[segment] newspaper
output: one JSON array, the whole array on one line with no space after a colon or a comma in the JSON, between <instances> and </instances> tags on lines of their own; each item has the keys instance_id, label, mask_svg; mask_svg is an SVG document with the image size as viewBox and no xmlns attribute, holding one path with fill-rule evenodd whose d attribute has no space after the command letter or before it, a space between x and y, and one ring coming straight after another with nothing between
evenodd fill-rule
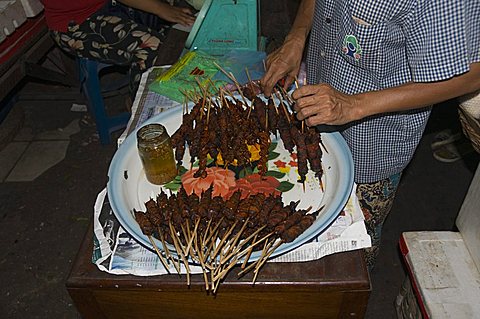
<instances>
[{"instance_id":1,"label":"newspaper","mask_svg":"<svg viewBox=\"0 0 480 319\"><path fill-rule=\"evenodd\" d=\"M113 274L131 274L141 276L158 275L177 272L172 264L167 270L160 261L156 253L141 245L122 228L115 216L108 201L107 192L105 188L98 196L94 208L94 246L92 260L100 270ZM363 214L355 194L355 186L346 205L335 221L322 233L311 241L289 252L269 260L269 262L298 262L314 260L334 253L364 248L371 247L371 240L366 231ZM181 104L154 92L148 90L148 84L171 66L153 67L143 74L132 109L132 115L124 132L117 141L119 146L129 134L144 121L157 114L173 107L181 106ZM202 268L194 265L190 267L190 273L202 273Z\"/></svg>"},{"instance_id":2,"label":"newspaper","mask_svg":"<svg viewBox=\"0 0 480 319\"><path fill-rule=\"evenodd\" d=\"M100 270L113 274L128 274L142 276L150 276L177 273L172 264L167 270L163 265L155 252L145 247L139 243L123 229L115 217L109 203L106 188L98 195L94 208L94 250L92 260ZM315 260L334 253L364 248L371 247L371 240L366 231L363 214L360 208L358 200L355 195L355 186L344 209L333 223L315 239L291 251L267 261L270 262L299 262ZM203 273L200 266L190 265L190 273ZM183 266L180 270L185 273Z\"/></svg>"},{"instance_id":3,"label":"newspaper","mask_svg":"<svg viewBox=\"0 0 480 319\"><path fill-rule=\"evenodd\" d=\"M131 111L132 114L126 128L117 141L118 145L122 144L128 135L140 124L144 122L151 117L164 111L171 108L181 106L181 104L166 97L152 91L148 90L148 84L154 80L164 72L170 68L170 66L160 66L151 68L142 74L142 76Z\"/></svg>"}]
</instances>

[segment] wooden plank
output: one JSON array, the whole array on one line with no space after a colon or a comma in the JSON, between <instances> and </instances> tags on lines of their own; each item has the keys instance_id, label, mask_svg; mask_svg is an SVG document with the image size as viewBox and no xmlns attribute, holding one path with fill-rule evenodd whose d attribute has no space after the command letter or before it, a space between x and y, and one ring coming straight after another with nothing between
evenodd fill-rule
<instances>
[{"instance_id":1,"label":"wooden plank","mask_svg":"<svg viewBox=\"0 0 480 319\"><path fill-rule=\"evenodd\" d=\"M217 296L213 296L205 291L202 275L192 275L192 285L188 287L184 276L170 275L145 277L126 275L117 276L100 271L91 261L93 245L92 238L93 226L90 226L83 241L66 284L73 301L84 318L99 318L100 314L106 318L154 318L159 312L167 314L169 318L190 318L194 313L196 318L227 318L229 314L239 312L246 317L265 318L277 318L285 315L297 318L334 318L347 313L360 318L364 315L370 290L370 282L361 250L336 254L315 261L300 263L270 263L263 268L254 286L250 275L241 278L237 278L238 269L234 269L220 286ZM262 305L262 309L251 305Z\"/></svg>"}]
</instances>

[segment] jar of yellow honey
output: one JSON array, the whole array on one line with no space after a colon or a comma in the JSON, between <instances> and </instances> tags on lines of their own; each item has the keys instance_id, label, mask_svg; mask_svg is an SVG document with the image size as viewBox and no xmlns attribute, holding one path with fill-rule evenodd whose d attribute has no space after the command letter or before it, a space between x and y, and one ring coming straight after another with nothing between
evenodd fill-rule
<instances>
[{"instance_id":1,"label":"jar of yellow honey","mask_svg":"<svg viewBox=\"0 0 480 319\"><path fill-rule=\"evenodd\" d=\"M146 177L148 181L154 184L161 185L171 181L177 176L177 170L170 137L167 131L163 125L154 123L155 124L149 124L144 126L137 131L137 144L138 150L145 172Z\"/></svg>"}]
</instances>

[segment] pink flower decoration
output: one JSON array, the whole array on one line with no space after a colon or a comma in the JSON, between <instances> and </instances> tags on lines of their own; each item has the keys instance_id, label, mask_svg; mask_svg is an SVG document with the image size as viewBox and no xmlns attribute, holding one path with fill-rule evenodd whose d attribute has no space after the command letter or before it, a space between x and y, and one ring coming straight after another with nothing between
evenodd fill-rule
<instances>
[{"instance_id":1,"label":"pink flower decoration","mask_svg":"<svg viewBox=\"0 0 480 319\"><path fill-rule=\"evenodd\" d=\"M187 194L191 194L194 193L199 196L205 191L213 184L213 192L212 196L221 196L225 198L229 192L230 188L236 185L234 172L221 168L215 167L205 169L208 175L204 178L196 178L192 175L199 169L197 168L193 169L185 173L181 178L182 184Z\"/></svg>"},{"instance_id":2,"label":"pink flower decoration","mask_svg":"<svg viewBox=\"0 0 480 319\"><path fill-rule=\"evenodd\" d=\"M268 195L272 194L278 196L282 193L276 189L281 183L275 178L271 176L262 176L258 174L253 174L238 180L235 186L231 188L227 197L228 199L236 190L240 190L242 194L241 197L242 199L254 194L261 193Z\"/></svg>"}]
</instances>

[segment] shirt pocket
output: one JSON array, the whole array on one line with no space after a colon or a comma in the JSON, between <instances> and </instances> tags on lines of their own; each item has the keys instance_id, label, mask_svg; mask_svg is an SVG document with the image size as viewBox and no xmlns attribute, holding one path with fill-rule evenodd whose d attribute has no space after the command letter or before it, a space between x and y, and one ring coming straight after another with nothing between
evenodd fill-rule
<instances>
[{"instance_id":1,"label":"shirt pocket","mask_svg":"<svg viewBox=\"0 0 480 319\"><path fill-rule=\"evenodd\" d=\"M355 67L359 68L375 77L382 78L384 74L384 68L385 64L384 57L385 56L384 45L386 37L386 23L382 22L371 25L364 21L360 20L349 14L345 14L341 22L336 43L336 51L345 61Z\"/></svg>"}]
</instances>

